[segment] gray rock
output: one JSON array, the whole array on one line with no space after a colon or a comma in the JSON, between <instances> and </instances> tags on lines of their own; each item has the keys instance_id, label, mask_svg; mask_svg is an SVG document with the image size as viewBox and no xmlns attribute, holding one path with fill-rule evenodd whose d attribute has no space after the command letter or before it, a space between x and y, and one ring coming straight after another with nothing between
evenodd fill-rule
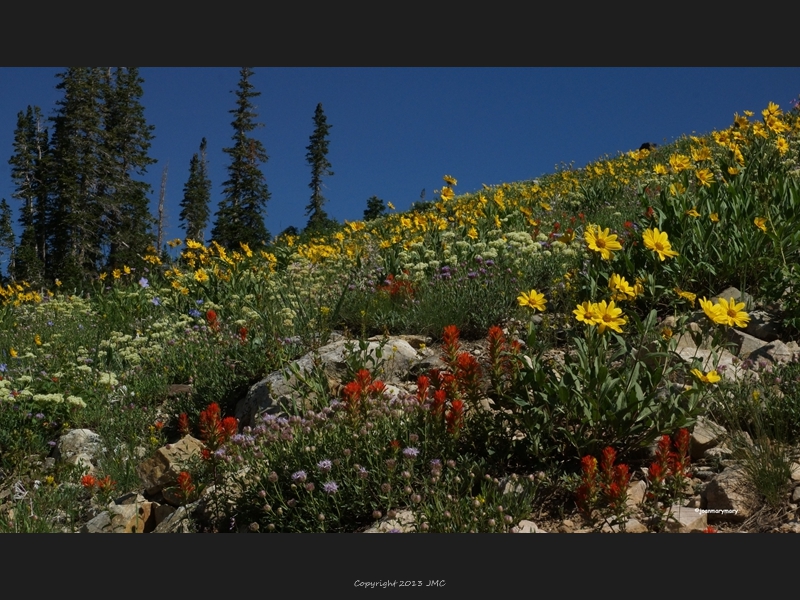
<instances>
[{"instance_id":1,"label":"gray rock","mask_svg":"<svg viewBox=\"0 0 800 600\"><path fill-rule=\"evenodd\" d=\"M140 463L137 467L137 473L145 488L145 493L149 496L159 493L167 486L174 485L177 481L178 474L185 469L191 459L199 456L204 446L200 440L187 435L174 444L167 445L157 450L155 456Z\"/></svg>"},{"instance_id":2,"label":"gray rock","mask_svg":"<svg viewBox=\"0 0 800 600\"><path fill-rule=\"evenodd\" d=\"M702 417L698 417L691 436L690 451L692 460L698 460L703 457L706 451L717 446L723 437L727 434L727 430L709 419Z\"/></svg>"},{"instance_id":3,"label":"gray rock","mask_svg":"<svg viewBox=\"0 0 800 600\"><path fill-rule=\"evenodd\" d=\"M692 508L684 507L679 504L675 504L668 510L672 518L667 519L665 526L666 531L674 533L681 533L702 532L708 525L707 517L706 513L697 508Z\"/></svg>"},{"instance_id":4,"label":"gray rock","mask_svg":"<svg viewBox=\"0 0 800 600\"><path fill-rule=\"evenodd\" d=\"M85 470L92 472L97 468L97 455L100 451L101 445L101 439L99 435L87 429L73 429L60 437L57 444L55 454L57 459L69 464L81 467Z\"/></svg>"},{"instance_id":5,"label":"gray rock","mask_svg":"<svg viewBox=\"0 0 800 600\"><path fill-rule=\"evenodd\" d=\"M780 340L775 340L767 344L750 354L749 358L754 361L761 359L767 360L772 363L787 363L791 361L795 355L789 347Z\"/></svg>"},{"instance_id":6,"label":"gray rock","mask_svg":"<svg viewBox=\"0 0 800 600\"><path fill-rule=\"evenodd\" d=\"M782 329L779 323L771 313L761 310L757 310L749 312L750 320L745 331L748 334L766 342L770 342L778 339Z\"/></svg>"},{"instance_id":7,"label":"gray rock","mask_svg":"<svg viewBox=\"0 0 800 600\"><path fill-rule=\"evenodd\" d=\"M361 352L357 341L339 340L322 347L294 361L290 367L273 373L251 387L246 397L236 404L235 415L241 427L254 425L258 414L276 414L300 402L307 404L314 394L311 390L304 389L297 376L303 378L316 376L325 378L327 389L336 388L347 374L347 358L351 352ZM421 347L427 339L419 336L388 337L385 342L379 338L372 338L367 344L365 361L367 365L379 364L378 368L371 370L375 379L380 379L387 383L400 383L423 358L407 339Z\"/></svg>"},{"instance_id":8,"label":"gray rock","mask_svg":"<svg viewBox=\"0 0 800 600\"><path fill-rule=\"evenodd\" d=\"M768 345L768 343L759 338L734 328L727 329L727 336L728 342L734 344L734 352L737 357L744 360L749 357L755 352Z\"/></svg>"},{"instance_id":9,"label":"gray rock","mask_svg":"<svg viewBox=\"0 0 800 600\"><path fill-rule=\"evenodd\" d=\"M706 486L704 493L709 522L724 521L740 522L747 519L759 507L758 497L743 468L738 466L728 467Z\"/></svg>"}]
</instances>

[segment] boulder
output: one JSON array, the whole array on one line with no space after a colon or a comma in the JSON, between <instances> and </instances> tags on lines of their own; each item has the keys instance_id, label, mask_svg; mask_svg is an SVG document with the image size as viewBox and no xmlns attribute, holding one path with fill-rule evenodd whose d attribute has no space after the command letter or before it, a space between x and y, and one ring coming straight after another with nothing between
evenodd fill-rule
<instances>
[{"instance_id":1,"label":"boulder","mask_svg":"<svg viewBox=\"0 0 800 600\"><path fill-rule=\"evenodd\" d=\"M204 446L201 441L191 436L187 435L174 444L169 444L158 449L152 458L142 461L137 467L137 472L145 488L145 493L149 496L157 494L167 487L176 483L178 474L182 471L193 457L199 457Z\"/></svg>"},{"instance_id":2,"label":"boulder","mask_svg":"<svg viewBox=\"0 0 800 600\"><path fill-rule=\"evenodd\" d=\"M60 437L57 443L55 455L57 459L69 464L78 466L91 473L95 471L97 466L97 459L96 455L99 453L101 445L101 439L99 435L87 429L74 429L69 431Z\"/></svg>"},{"instance_id":3,"label":"boulder","mask_svg":"<svg viewBox=\"0 0 800 600\"><path fill-rule=\"evenodd\" d=\"M708 520L712 522L723 521L741 522L747 519L758 507L758 497L747 477L743 467L738 465L727 468L709 483L705 488L704 492L706 508L708 512Z\"/></svg>"},{"instance_id":4,"label":"boulder","mask_svg":"<svg viewBox=\"0 0 800 600\"><path fill-rule=\"evenodd\" d=\"M236 404L235 415L241 427L254 426L257 414L279 414L284 408L302 402L306 404L314 395L315 389L304 389L298 377L318 378L326 392L334 391L345 382L348 369L347 358L353 353L362 352L357 341L338 340L305 355L283 370L274 372L250 388L245 398ZM413 371L412 367L425 359L412 344L422 347L427 339L419 336L397 336L386 338L371 338L367 342L363 359L367 365L379 365L371 370L375 379L380 379L387 383L400 383Z\"/></svg>"},{"instance_id":5,"label":"boulder","mask_svg":"<svg viewBox=\"0 0 800 600\"><path fill-rule=\"evenodd\" d=\"M717 446L727 433L726 429L710 420L704 417L698 417L697 421L692 432L690 443L690 452L692 460L698 460L704 457L706 451Z\"/></svg>"}]
</instances>

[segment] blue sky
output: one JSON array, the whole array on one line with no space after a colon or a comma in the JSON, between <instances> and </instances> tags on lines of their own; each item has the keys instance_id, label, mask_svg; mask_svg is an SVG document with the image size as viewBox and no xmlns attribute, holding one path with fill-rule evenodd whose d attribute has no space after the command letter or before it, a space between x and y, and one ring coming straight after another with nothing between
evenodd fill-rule
<instances>
[{"instance_id":1,"label":"blue sky","mask_svg":"<svg viewBox=\"0 0 800 600\"><path fill-rule=\"evenodd\" d=\"M361 219L368 198L374 194L405 211L424 189L429 200L447 173L458 179L457 193L472 192L481 186L530 179L552 171L561 162L581 167L597 159L637 148L643 142L669 143L683 134L704 133L729 126L734 112L761 111L771 100L787 110L800 93L800 68L474 68L468 67L362 68L254 67L253 85L262 95L255 99L260 127L254 134L263 142L270 160L262 167L271 194L265 224L274 236L290 225L302 228L308 219L304 212L310 196L310 169L305 158L316 103L322 103L331 130L329 160L335 175L325 179L326 212L341 221ZM212 219L226 179L229 157L221 150L231 145L231 124L240 67L141 67L146 118L155 128L150 156L159 161L147 170L154 214L164 165L169 164L167 191L167 239L182 237L179 206L193 153L197 152L202 137L207 137L212 194ZM12 154L17 112L36 104L51 117L62 94L55 87L64 68L34 67L0 67L0 194L18 211L8 161Z\"/></svg>"}]
</instances>

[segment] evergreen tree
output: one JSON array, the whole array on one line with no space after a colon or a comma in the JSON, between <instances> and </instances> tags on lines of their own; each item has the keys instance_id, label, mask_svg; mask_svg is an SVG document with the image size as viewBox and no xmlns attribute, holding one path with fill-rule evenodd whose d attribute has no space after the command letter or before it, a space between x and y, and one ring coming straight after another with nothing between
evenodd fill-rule
<instances>
[{"instance_id":1,"label":"evergreen tree","mask_svg":"<svg viewBox=\"0 0 800 600\"><path fill-rule=\"evenodd\" d=\"M14 153L9 160L15 190L12 196L24 203L20 213L19 222L22 227L22 234L19 247L16 251L12 275L16 279L24 280L36 286L43 284L45 262L47 258L47 215L48 211L47 170L48 133L44 127L42 114L39 107L28 106L26 112L19 112L17 118L17 126L14 133Z\"/></svg>"},{"instance_id":2,"label":"evergreen tree","mask_svg":"<svg viewBox=\"0 0 800 600\"><path fill-rule=\"evenodd\" d=\"M259 126L255 121L257 114L251 100L260 95L249 81L254 71L248 67L242 67L237 92L237 108L228 111L236 116L232 124L234 129L233 146L223 151L231 156L231 163L228 168L229 178L223 185L224 199L220 202L212 232L212 238L223 246L230 249L238 248L240 242L246 243L252 248L266 244L270 237L264 223L265 208L270 196L263 174L258 165L267 161L268 157L262 142L247 135Z\"/></svg>"},{"instance_id":3,"label":"evergreen tree","mask_svg":"<svg viewBox=\"0 0 800 600\"><path fill-rule=\"evenodd\" d=\"M46 277L52 280L57 276L68 285L78 285L85 276L97 273L103 262L102 238L104 209L101 188L102 172L99 148L103 145L102 70L97 68L84 68L74 67L56 75L62 80L56 87L64 92L64 97L58 101L56 115L50 118L54 124L50 150L51 168L49 174L48 187L51 194L52 210L47 224L50 229L48 255L54 259L46 262Z\"/></svg>"},{"instance_id":4,"label":"evergreen tree","mask_svg":"<svg viewBox=\"0 0 800 600\"><path fill-rule=\"evenodd\" d=\"M11 208L4 197L0 203L0 254L3 258L2 263L7 261L8 265L6 270L9 275L13 273L13 268L15 244L15 238L12 226L12 221ZM0 282L5 281L0 270Z\"/></svg>"},{"instance_id":5,"label":"evergreen tree","mask_svg":"<svg viewBox=\"0 0 800 600\"><path fill-rule=\"evenodd\" d=\"M364 221L369 221L380 217L386 214L387 208L383 200L374 195L367 200L367 207L364 211L364 215L363 217Z\"/></svg>"},{"instance_id":6,"label":"evergreen tree","mask_svg":"<svg viewBox=\"0 0 800 600\"><path fill-rule=\"evenodd\" d=\"M310 138L310 143L307 147L306 159L311 168L312 177L309 186L312 191L311 199L306 209L306 215L310 215L306 229L312 231L318 231L326 228L329 219L323 207L326 200L322 194L322 177L335 174L331 169L331 165L327 158L329 142L327 138L330 127L327 122L321 103L318 103L313 120L315 128Z\"/></svg>"},{"instance_id":7,"label":"evergreen tree","mask_svg":"<svg viewBox=\"0 0 800 600\"><path fill-rule=\"evenodd\" d=\"M112 74L110 69L106 72L102 89L104 122L101 161L104 243L108 249L107 264L109 268L144 265L141 259L145 254L156 254L153 229L156 222L150 210L148 196L152 187L147 183L134 178L144 176L148 166L158 162L148 156L154 128L147 124L141 102L143 81L135 67L123 68L117 67Z\"/></svg>"},{"instance_id":8,"label":"evergreen tree","mask_svg":"<svg viewBox=\"0 0 800 600\"><path fill-rule=\"evenodd\" d=\"M180 204L181 208L180 220L185 230L186 238L204 243L205 239L204 231L209 217L209 207L211 192L211 182L208 176L206 153L207 140L203 138L200 145L199 154L195 153L191 159L189 177L184 188L184 197Z\"/></svg>"}]
</instances>

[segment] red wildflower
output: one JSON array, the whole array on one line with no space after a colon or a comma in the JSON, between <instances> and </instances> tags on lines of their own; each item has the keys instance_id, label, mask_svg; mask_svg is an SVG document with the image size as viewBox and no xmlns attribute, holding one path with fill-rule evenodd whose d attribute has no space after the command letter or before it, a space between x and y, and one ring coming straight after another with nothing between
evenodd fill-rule
<instances>
[{"instance_id":1,"label":"red wildflower","mask_svg":"<svg viewBox=\"0 0 800 600\"><path fill-rule=\"evenodd\" d=\"M97 479L92 475L88 474L81 477L81 484L84 488L91 489L97 485Z\"/></svg>"},{"instance_id":2,"label":"red wildflower","mask_svg":"<svg viewBox=\"0 0 800 600\"><path fill-rule=\"evenodd\" d=\"M420 404L424 403L427 398L429 386L430 386L430 379L424 375L420 375L417 380L417 399L420 403Z\"/></svg>"},{"instance_id":3,"label":"red wildflower","mask_svg":"<svg viewBox=\"0 0 800 600\"><path fill-rule=\"evenodd\" d=\"M556 222L558 221L554 222L552 227L554 232L558 232L559 231L561 226L560 222Z\"/></svg>"},{"instance_id":4,"label":"red wildflower","mask_svg":"<svg viewBox=\"0 0 800 600\"><path fill-rule=\"evenodd\" d=\"M457 358L457 380L460 388L468 399L474 400L480 397L481 368L476 358L467 352L461 352Z\"/></svg>"},{"instance_id":5,"label":"red wildflower","mask_svg":"<svg viewBox=\"0 0 800 600\"><path fill-rule=\"evenodd\" d=\"M187 413L184 412L180 414L178 421L178 429L181 435L185 436L190 434L190 428L189 421Z\"/></svg>"},{"instance_id":6,"label":"red wildflower","mask_svg":"<svg viewBox=\"0 0 800 600\"><path fill-rule=\"evenodd\" d=\"M351 381L342 388L342 394L349 409L353 410L358 405L360 398L362 389L360 384L356 381Z\"/></svg>"},{"instance_id":7,"label":"red wildflower","mask_svg":"<svg viewBox=\"0 0 800 600\"><path fill-rule=\"evenodd\" d=\"M431 407L431 413L435 415L441 414L443 410L447 395L445 391L440 389L434 391L433 397L433 401Z\"/></svg>"},{"instance_id":8,"label":"red wildflower","mask_svg":"<svg viewBox=\"0 0 800 600\"><path fill-rule=\"evenodd\" d=\"M160 431L162 429L164 425L163 421L159 420L157 420L154 425L156 429Z\"/></svg>"},{"instance_id":9,"label":"red wildflower","mask_svg":"<svg viewBox=\"0 0 800 600\"><path fill-rule=\"evenodd\" d=\"M191 475L185 471L181 471L177 477L177 481L180 491L184 501L188 501L190 496L194 492L195 488L192 482Z\"/></svg>"},{"instance_id":10,"label":"red wildflower","mask_svg":"<svg viewBox=\"0 0 800 600\"><path fill-rule=\"evenodd\" d=\"M224 439L227 440L238 432L238 421L234 416L229 416L222 419L221 427L223 434Z\"/></svg>"},{"instance_id":11,"label":"red wildflower","mask_svg":"<svg viewBox=\"0 0 800 600\"><path fill-rule=\"evenodd\" d=\"M109 475L104 478L96 481L96 485L100 491L109 491L116 486L116 482L112 480Z\"/></svg>"},{"instance_id":12,"label":"red wildflower","mask_svg":"<svg viewBox=\"0 0 800 600\"><path fill-rule=\"evenodd\" d=\"M245 343L247 340L248 330L246 327L242 327L238 330L238 334L241 343Z\"/></svg>"},{"instance_id":13,"label":"red wildflower","mask_svg":"<svg viewBox=\"0 0 800 600\"><path fill-rule=\"evenodd\" d=\"M457 359L460 348L459 339L459 331L456 325L447 325L443 331L443 359L450 369L454 371L456 370Z\"/></svg>"},{"instance_id":14,"label":"red wildflower","mask_svg":"<svg viewBox=\"0 0 800 600\"><path fill-rule=\"evenodd\" d=\"M718 533L718 530L714 527L710 525L709 525L701 532L704 533Z\"/></svg>"},{"instance_id":15,"label":"red wildflower","mask_svg":"<svg viewBox=\"0 0 800 600\"><path fill-rule=\"evenodd\" d=\"M368 394L374 398L379 396L385 391L386 387L383 381L378 380L371 383L367 389Z\"/></svg>"},{"instance_id":16,"label":"red wildflower","mask_svg":"<svg viewBox=\"0 0 800 600\"><path fill-rule=\"evenodd\" d=\"M390 449L394 451L396 451L400 450L401 446L401 442L398 440L392 440L390 443Z\"/></svg>"},{"instance_id":17,"label":"red wildflower","mask_svg":"<svg viewBox=\"0 0 800 600\"><path fill-rule=\"evenodd\" d=\"M453 400L451 403L451 410L446 413L445 418L447 425L448 433L454 433L463 426L463 401L459 400Z\"/></svg>"},{"instance_id":18,"label":"red wildflower","mask_svg":"<svg viewBox=\"0 0 800 600\"><path fill-rule=\"evenodd\" d=\"M206 317L209 325L213 330L218 331L219 329L219 324L217 314L213 309L209 309L206 314Z\"/></svg>"},{"instance_id":19,"label":"red wildflower","mask_svg":"<svg viewBox=\"0 0 800 600\"><path fill-rule=\"evenodd\" d=\"M368 369L360 369L356 374L356 381L358 382L362 389L366 389L370 384L372 380L372 376Z\"/></svg>"}]
</instances>

